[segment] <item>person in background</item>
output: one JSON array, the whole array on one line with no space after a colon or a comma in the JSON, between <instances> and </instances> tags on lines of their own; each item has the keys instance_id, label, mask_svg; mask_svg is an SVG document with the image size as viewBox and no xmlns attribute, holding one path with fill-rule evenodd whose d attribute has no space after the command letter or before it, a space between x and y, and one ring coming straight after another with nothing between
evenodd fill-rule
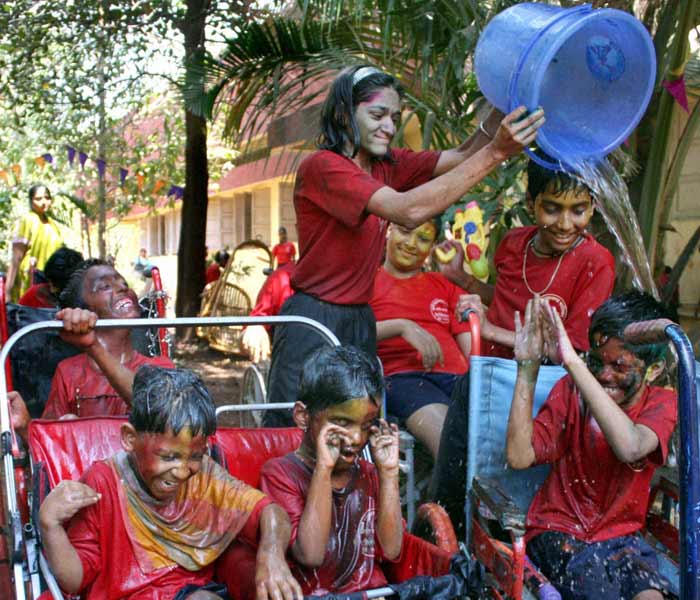
<instances>
[{"instance_id":1,"label":"person in background","mask_svg":"<svg viewBox=\"0 0 700 600\"><path fill-rule=\"evenodd\" d=\"M279 243L274 246L271 251L275 261L276 268L278 268L289 263L294 263L296 256L296 247L292 242L288 241L286 228L282 226L278 228Z\"/></svg>"},{"instance_id":2,"label":"person in background","mask_svg":"<svg viewBox=\"0 0 700 600\"><path fill-rule=\"evenodd\" d=\"M12 252L6 279L6 302L16 301L26 292L33 283L31 275L35 269L43 270L49 257L63 245L63 237L57 224L48 214L52 204L52 197L49 189L44 184L35 184L29 190L29 203L30 211L20 219L18 226L12 241Z\"/></svg>"},{"instance_id":3,"label":"person in background","mask_svg":"<svg viewBox=\"0 0 700 600\"><path fill-rule=\"evenodd\" d=\"M43 271L47 281L43 283L34 283L19 300L19 304L36 308L55 308L58 304L58 298L66 285L76 267L83 262L83 255L79 252L64 246L55 251L47 261Z\"/></svg>"},{"instance_id":4,"label":"person in background","mask_svg":"<svg viewBox=\"0 0 700 600\"><path fill-rule=\"evenodd\" d=\"M225 269L230 257L229 253L224 249L217 251L214 257L214 261L207 267L205 274L205 285L212 283L220 278L222 271Z\"/></svg>"}]
</instances>

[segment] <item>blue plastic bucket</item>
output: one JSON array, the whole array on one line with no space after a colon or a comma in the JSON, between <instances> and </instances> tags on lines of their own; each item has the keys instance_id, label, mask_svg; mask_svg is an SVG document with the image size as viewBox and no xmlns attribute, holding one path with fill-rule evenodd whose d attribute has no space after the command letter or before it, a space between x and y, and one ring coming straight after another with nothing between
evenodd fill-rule
<instances>
[{"instance_id":1,"label":"blue plastic bucket","mask_svg":"<svg viewBox=\"0 0 700 600\"><path fill-rule=\"evenodd\" d=\"M552 160L544 159L530 151L530 156L547 168L561 168L580 161L602 158L623 143L641 119L650 99L655 81L656 60L652 40L643 25L630 14L614 9L593 10L589 4L567 9L544 4L524 3L513 6L494 17L484 30L478 42L475 55L475 71L480 88L488 100L506 114L523 104L531 111L540 106L544 107L546 122L538 133L537 144Z\"/></svg>"}]
</instances>

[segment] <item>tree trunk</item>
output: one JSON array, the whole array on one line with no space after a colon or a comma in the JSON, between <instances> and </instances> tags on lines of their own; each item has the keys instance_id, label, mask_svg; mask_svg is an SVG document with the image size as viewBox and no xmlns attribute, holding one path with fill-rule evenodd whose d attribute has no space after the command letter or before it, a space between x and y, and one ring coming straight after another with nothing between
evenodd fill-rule
<instances>
[{"instance_id":1,"label":"tree trunk","mask_svg":"<svg viewBox=\"0 0 700 600\"><path fill-rule=\"evenodd\" d=\"M206 221L208 200L207 133L206 120L186 110L185 119L186 136L185 157L185 190L182 204L180 238L178 253L178 272L176 310L176 316L197 316L200 304L200 294L204 286ZM187 0L187 9L185 18L181 26L185 41L185 64L187 69L194 54L204 47L206 17L208 0Z\"/></svg>"}]
</instances>

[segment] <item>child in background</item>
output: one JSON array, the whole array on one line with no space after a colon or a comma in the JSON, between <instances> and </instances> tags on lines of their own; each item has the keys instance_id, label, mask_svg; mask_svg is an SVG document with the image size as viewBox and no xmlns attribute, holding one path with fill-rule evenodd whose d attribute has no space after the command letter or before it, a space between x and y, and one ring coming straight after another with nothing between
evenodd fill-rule
<instances>
[{"instance_id":1,"label":"child in background","mask_svg":"<svg viewBox=\"0 0 700 600\"><path fill-rule=\"evenodd\" d=\"M510 468L523 469L538 464L552 464L552 470L530 505L526 522L527 554L567 600L598 598L605 600L662 600L668 582L660 575L654 549L638 534L645 525L651 478L656 468L666 461L668 444L677 420L677 399L674 391L653 385L664 371L667 342L635 345L624 340L624 329L632 323L667 317L664 307L651 297L637 291L608 299L593 315L589 335L591 349L585 362L576 351L557 311L537 297L528 303L523 326L516 317L516 356L518 371L508 425L506 453ZM553 348L568 374L555 385L535 420L532 416L534 390L545 341Z\"/></svg>"},{"instance_id":2,"label":"child in background","mask_svg":"<svg viewBox=\"0 0 700 600\"><path fill-rule=\"evenodd\" d=\"M44 274L47 280L45 283L34 283L19 300L19 304L36 308L55 308L58 304L58 297L68 282L72 273L83 261L83 257L81 253L75 250L62 246L49 257L44 268Z\"/></svg>"},{"instance_id":3,"label":"child in background","mask_svg":"<svg viewBox=\"0 0 700 600\"><path fill-rule=\"evenodd\" d=\"M294 421L304 432L302 444L295 453L269 461L262 469L261 488L290 514L292 528L290 556L293 560L292 570L306 594L347 593L386 585L386 579L380 565L381 560L396 561L402 553L403 533L398 484L399 454L398 428L378 418L383 388L382 377L376 361L361 351L350 347L321 348L307 360L302 371L298 401L294 408ZM369 441L374 464L361 459L361 452Z\"/></svg>"},{"instance_id":4,"label":"child in background","mask_svg":"<svg viewBox=\"0 0 700 600\"><path fill-rule=\"evenodd\" d=\"M41 507L39 517L45 555L63 591L73 594L81 593L88 599L168 598L213 599L228 598L225 587L212 582L213 563L235 537L259 545L256 573L259 600L301 600L300 588L291 575L284 558L290 531L288 517L261 492L233 478L207 455L207 438L216 431L215 408L207 390L200 378L188 370L142 367L134 379L133 405L129 420L121 429L122 451L108 460L95 463L86 471L81 481L63 481L47 496Z\"/></svg>"},{"instance_id":5,"label":"child in background","mask_svg":"<svg viewBox=\"0 0 700 600\"><path fill-rule=\"evenodd\" d=\"M288 241L286 228L282 226L278 228L279 243L274 246L271 251L276 263L276 267L278 268L287 264L295 262L296 252L296 248L292 242Z\"/></svg>"}]
</instances>

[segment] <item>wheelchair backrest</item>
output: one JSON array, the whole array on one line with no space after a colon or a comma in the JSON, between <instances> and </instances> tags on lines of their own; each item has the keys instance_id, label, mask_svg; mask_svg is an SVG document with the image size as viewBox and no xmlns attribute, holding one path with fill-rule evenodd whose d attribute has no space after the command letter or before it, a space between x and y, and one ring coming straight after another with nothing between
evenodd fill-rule
<instances>
[{"instance_id":1,"label":"wheelchair backrest","mask_svg":"<svg viewBox=\"0 0 700 600\"><path fill-rule=\"evenodd\" d=\"M512 360L490 357L472 356L470 360L470 380L468 424L467 484L470 488L475 475L496 480L522 510L526 511L535 492L539 489L549 470L546 465L518 471L508 468L505 453L505 445L508 419L517 372L517 363ZM554 384L567 372L559 366L542 366L538 376L532 413L537 414Z\"/></svg>"}]
</instances>

